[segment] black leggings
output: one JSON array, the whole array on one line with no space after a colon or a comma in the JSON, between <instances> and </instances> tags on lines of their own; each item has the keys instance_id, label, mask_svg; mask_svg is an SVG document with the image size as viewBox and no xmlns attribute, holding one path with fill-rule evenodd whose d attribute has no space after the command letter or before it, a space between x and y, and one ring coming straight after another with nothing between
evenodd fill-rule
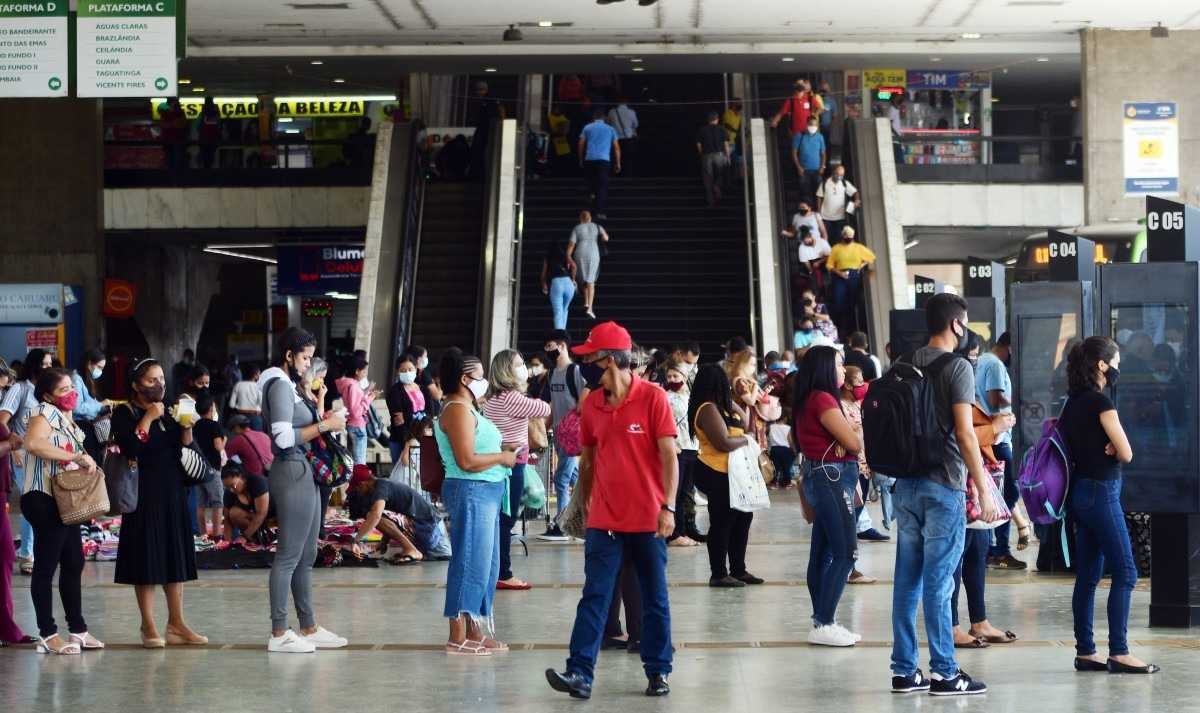
<instances>
[{"instance_id":1,"label":"black leggings","mask_svg":"<svg viewBox=\"0 0 1200 713\"><path fill-rule=\"evenodd\" d=\"M694 484L708 499L710 526L706 541L710 562L712 579L721 579L728 575L739 577L746 575L745 557L753 514L734 510L730 507L728 473L717 472L698 460L693 465ZM728 570L725 564L728 558Z\"/></svg>"},{"instance_id":2,"label":"black leggings","mask_svg":"<svg viewBox=\"0 0 1200 713\"><path fill-rule=\"evenodd\" d=\"M70 633L86 633L87 626L82 614L81 593L81 578L84 562L79 525L65 525L60 518L57 505L52 496L40 491L31 491L21 497L22 514L30 523L34 531L34 565L31 584L31 591L40 637L48 638L58 633L53 614L52 586L55 571L60 570L59 591Z\"/></svg>"}]
</instances>

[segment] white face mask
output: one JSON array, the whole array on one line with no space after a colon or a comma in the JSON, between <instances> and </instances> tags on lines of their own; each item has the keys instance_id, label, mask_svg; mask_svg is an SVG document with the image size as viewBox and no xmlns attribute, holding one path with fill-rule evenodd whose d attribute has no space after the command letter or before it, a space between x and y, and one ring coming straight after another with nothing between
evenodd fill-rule
<instances>
[{"instance_id":1,"label":"white face mask","mask_svg":"<svg viewBox=\"0 0 1200 713\"><path fill-rule=\"evenodd\" d=\"M363 391L365 391L370 387L370 382L367 377L363 377L363 378L359 380L358 384Z\"/></svg>"},{"instance_id":2,"label":"white face mask","mask_svg":"<svg viewBox=\"0 0 1200 713\"><path fill-rule=\"evenodd\" d=\"M423 370L427 368L429 364L429 360L427 356L422 356L418 361L417 365L418 369Z\"/></svg>"},{"instance_id":3,"label":"white face mask","mask_svg":"<svg viewBox=\"0 0 1200 713\"><path fill-rule=\"evenodd\" d=\"M521 365L514 370L518 382L527 382L530 374L528 367L525 365Z\"/></svg>"},{"instance_id":4,"label":"white face mask","mask_svg":"<svg viewBox=\"0 0 1200 713\"><path fill-rule=\"evenodd\" d=\"M809 134L813 134L817 133L817 127L810 126L806 128Z\"/></svg>"},{"instance_id":5,"label":"white face mask","mask_svg":"<svg viewBox=\"0 0 1200 713\"><path fill-rule=\"evenodd\" d=\"M398 375L398 381L402 384L409 385L415 383L416 377L416 372L400 372Z\"/></svg>"},{"instance_id":6,"label":"white face mask","mask_svg":"<svg viewBox=\"0 0 1200 713\"><path fill-rule=\"evenodd\" d=\"M486 379L472 380L467 386L472 395L475 400L479 400L486 394L488 387L488 383Z\"/></svg>"},{"instance_id":7,"label":"white face mask","mask_svg":"<svg viewBox=\"0 0 1200 713\"><path fill-rule=\"evenodd\" d=\"M540 365L535 365L529 368L529 374L535 377L540 376L545 373L545 369Z\"/></svg>"}]
</instances>

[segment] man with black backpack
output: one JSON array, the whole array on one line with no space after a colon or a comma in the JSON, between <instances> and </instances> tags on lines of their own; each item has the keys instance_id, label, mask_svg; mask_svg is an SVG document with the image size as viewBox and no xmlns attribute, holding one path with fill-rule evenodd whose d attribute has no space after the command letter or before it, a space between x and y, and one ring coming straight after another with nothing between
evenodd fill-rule
<instances>
[{"instance_id":1,"label":"man with black backpack","mask_svg":"<svg viewBox=\"0 0 1200 713\"><path fill-rule=\"evenodd\" d=\"M578 477L578 452L562 438L569 429L560 427L569 415L573 419L579 418L579 407L589 392L579 366L573 362L569 351L570 335L564 330L555 330L548 335L544 347L551 368L549 376L549 398L552 409L551 419L555 434L555 447L558 463L554 476L554 482L557 501L556 519L539 539L550 541L567 541L571 539L561 531L558 521L569 500L570 489L574 486Z\"/></svg>"},{"instance_id":2,"label":"man with black backpack","mask_svg":"<svg viewBox=\"0 0 1200 713\"><path fill-rule=\"evenodd\" d=\"M975 483L983 520L991 522L997 517L972 424L975 390L972 366L954 353L967 341L967 302L957 295L941 294L930 300L926 308L929 344L901 357L885 376L872 384L863 405L866 451L871 470L897 478L894 496L898 530L893 599L892 691L898 693L925 691L942 697L985 693L988 687L960 670L955 660L950 603L954 585L953 573L963 555L966 518L965 497L967 472ZM927 679L918 667L916 615L918 600L923 602L931 660L931 677Z\"/></svg>"}]
</instances>

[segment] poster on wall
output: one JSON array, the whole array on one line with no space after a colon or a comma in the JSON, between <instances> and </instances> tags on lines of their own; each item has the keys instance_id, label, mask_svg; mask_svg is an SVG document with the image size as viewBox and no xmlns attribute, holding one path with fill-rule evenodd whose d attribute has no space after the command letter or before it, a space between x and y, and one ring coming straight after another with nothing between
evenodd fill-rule
<instances>
[{"instance_id":1,"label":"poster on wall","mask_svg":"<svg viewBox=\"0 0 1200 713\"><path fill-rule=\"evenodd\" d=\"M63 322L63 286L59 284L0 284L0 324L57 324Z\"/></svg>"},{"instance_id":2,"label":"poster on wall","mask_svg":"<svg viewBox=\"0 0 1200 713\"><path fill-rule=\"evenodd\" d=\"M1178 108L1176 102L1123 102L1123 164L1126 196L1165 195L1179 195L1179 131Z\"/></svg>"},{"instance_id":3,"label":"poster on wall","mask_svg":"<svg viewBox=\"0 0 1200 713\"><path fill-rule=\"evenodd\" d=\"M31 328L26 330L25 335L25 344L26 352L36 349L40 349L57 355L59 352L59 337L60 329L56 327L50 328Z\"/></svg>"},{"instance_id":4,"label":"poster on wall","mask_svg":"<svg viewBox=\"0 0 1200 713\"><path fill-rule=\"evenodd\" d=\"M177 37L175 0L108 2L80 0L78 4L77 33L77 96L82 97L142 97L173 96L177 94Z\"/></svg>"},{"instance_id":5,"label":"poster on wall","mask_svg":"<svg viewBox=\"0 0 1200 713\"><path fill-rule=\"evenodd\" d=\"M41 2L0 2L0 97L64 97L68 95L69 50L68 43L68 14L69 4L67 0L48 0Z\"/></svg>"}]
</instances>

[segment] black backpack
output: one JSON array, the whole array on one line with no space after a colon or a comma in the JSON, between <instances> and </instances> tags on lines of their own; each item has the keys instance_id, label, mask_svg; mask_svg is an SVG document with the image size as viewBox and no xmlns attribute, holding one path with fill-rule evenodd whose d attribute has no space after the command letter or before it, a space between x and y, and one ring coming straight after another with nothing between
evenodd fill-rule
<instances>
[{"instance_id":1,"label":"black backpack","mask_svg":"<svg viewBox=\"0 0 1200 713\"><path fill-rule=\"evenodd\" d=\"M871 383L862 407L865 454L872 472L898 478L924 477L943 462L944 446L951 433L941 423L938 417L934 381L943 370L960 356L948 352L922 369L914 366L912 354L902 358L881 378Z\"/></svg>"}]
</instances>

